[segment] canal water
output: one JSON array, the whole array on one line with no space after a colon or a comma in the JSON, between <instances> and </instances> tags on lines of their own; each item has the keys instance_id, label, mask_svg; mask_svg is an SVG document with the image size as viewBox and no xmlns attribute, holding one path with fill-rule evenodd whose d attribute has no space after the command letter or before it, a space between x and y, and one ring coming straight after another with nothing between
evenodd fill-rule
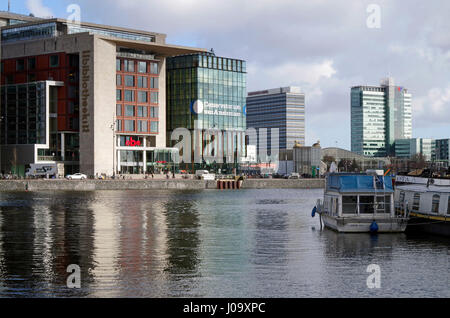
<instances>
[{"instance_id":1,"label":"canal water","mask_svg":"<svg viewBox=\"0 0 450 318\"><path fill-rule=\"evenodd\" d=\"M233 298L250 297L446 297L450 296L449 256L450 240L445 238L404 234L386 234L375 236L360 234L340 234L327 230L320 230L319 218L311 218L311 211L317 199L323 196L322 190L168 191L130 191L0 193L0 297L229 297ZM72 264L79 265L81 272L81 289L67 289L67 267ZM379 265L381 288L369 289L366 283L370 274L366 268L371 264Z\"/></svg>"}]
</instances>

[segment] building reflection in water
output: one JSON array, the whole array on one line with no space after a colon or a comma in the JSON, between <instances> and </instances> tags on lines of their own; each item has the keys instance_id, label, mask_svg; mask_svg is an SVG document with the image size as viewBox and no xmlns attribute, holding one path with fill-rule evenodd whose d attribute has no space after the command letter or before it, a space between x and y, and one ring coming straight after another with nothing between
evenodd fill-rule
<instances>
[{"instance_id":1,"label":"building reflection in water","mask_svg":"<svg viewBox=\"0 0 450 318\"><path fill-rule=\"evenodd\" d=\"M29 213L24 213L24 209L25 201L14 198L8 198L9 200L1 202L0 210L1 226L0 232L1 232L0 277L3 283L2 292L7 292L11 295L16 296L20 296L22 290L36 287L33 279L34 258L32 247L34 243L34 215L30 206L26 207Z\"/></svg>"},{"instance_id":2,"label":"building reflection in water","mask_svg":"<svg viewBox=\"0 0 450 318\"><path fill-rule=\"evenodd\" d=\"M254 273L256 279L262 281L271 286L271 290L269 294L264 295L265 291L258 291L258 296L267 296L271 293L284 289L283 285L287 281L288 269L288 263L289 259L287 244L289 244L288 220L289 216L287 211L280 209L283 205L269 206L263 204L256 207L255 221L256 231L255 231L252 255L252 261L255 268ZM268 267L272 275L268 276L266 275Z\"/></svg>"},{"instance_id":3,"label":"building reflection in water","mask_svg":"<svg viewBox=\"0 0 450 318\"><path fill-rule=\"evenodd\" d=\"M198 251L200 243L199 234L200 223L199 218L199 214L196 208L196 202L191 198L185 197L186 193L180 193L174 195L170 195L165 203L164 212L166 218L167 238L167 262L165 271L171 275L171 278L176 280L178 275L181 277L187 275L194 276L198 275L199 256Z\"/></svg>"},{"instance_id":4,"label":"building reflection in water","mask_svg":"<svg viewBox=\"0 0 450 318\"><path fill-rule=\"evenodd\" d=\"M118 275L115 280L118 293L125 295L132 295L138 297L150 297L159 296L163 294L167 288L165 283L164 274L164 269L166 262L166 225L164 212L159 199L151 198L158 195L155 193L149 193L145 195L141 192L128 191L121 194L114 192L115 198L110 199L117 203L114 209L118 215L116 230L118 234L118 245L116 258Z\"/></svg>"},{"instance_id":5,"label":"building reflection in water","mask_svg":"<svg viewBox=\"0 0 450 318\"><path fill-rule=\"evenodd\" d=\"M41 295L54 296L56 289L59 296L69 295L82 296L88 294L88 288L92 278L89 271L94 267L93 258L93 212L86 207L91 195L85 193L85 199L81 202L75 193L71 194L64 194L64 200L51 193L29 193L20 195L21 201L10 197L7 205L0 208L1 220L1 238L2 252L1 257L2 263L1 270L2 280L8 289L17 290L17 295L32 296L35 292ZM79 265L81 270L82 290L68 290L66 284L67 277L71 274L66 272L67 267L72 264ZM22 294L28 292L32 295ZM15 294L14 290L9 294Z\"/></svg>"}]
</instances>

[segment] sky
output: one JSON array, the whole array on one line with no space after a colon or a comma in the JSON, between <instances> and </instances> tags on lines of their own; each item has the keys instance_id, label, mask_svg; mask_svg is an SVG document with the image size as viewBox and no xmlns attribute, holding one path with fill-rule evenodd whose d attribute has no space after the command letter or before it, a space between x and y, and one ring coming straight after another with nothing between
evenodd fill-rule
<instances>
[{"instance_id":1,"label":"sky","mask_svg":"<svg viewBox=\"0 0 450 318\"><path fill-rule=\"evenodd\" d=\"M11 0L11 11L26 14L32 13L37 16L67 18L71 13L66 10L71 3L80 5L82 21L153 31L167 34L167 43L213 49L218 56L237 58L247 60L247 71L248 91L289 86L299 86L306 95L306 143L310 145L320 140L322 147L341 147L350 150L350 87L361 85L378 85L381 79L390 76L395 79L395 84L407 88L413 96L413 137L424 138L450 138L450 20L448 16L450 1L384 0L219 0ZM1 0L0 10L7 10L7 0Z\"/></svg>"}]
</instances>

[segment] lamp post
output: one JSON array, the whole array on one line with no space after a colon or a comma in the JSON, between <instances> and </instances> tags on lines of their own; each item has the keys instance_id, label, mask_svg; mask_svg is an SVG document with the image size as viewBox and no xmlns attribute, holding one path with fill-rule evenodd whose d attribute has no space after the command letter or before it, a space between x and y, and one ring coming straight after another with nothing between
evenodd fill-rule
<instances>
[{"instance_id":1,"label":"lamp post","mask_svg":"<svg viewBox=\"0 0 450 318\"><path fill-rule=\"evenodd\" d=\"M113 172L112 176L114 180L115 178L115 170L116 172L115 163L115 133L116 123L114 119L113 118L113 122L110 127L112 131L112 135L113 149Z\"/></svg>"}]
</instances>

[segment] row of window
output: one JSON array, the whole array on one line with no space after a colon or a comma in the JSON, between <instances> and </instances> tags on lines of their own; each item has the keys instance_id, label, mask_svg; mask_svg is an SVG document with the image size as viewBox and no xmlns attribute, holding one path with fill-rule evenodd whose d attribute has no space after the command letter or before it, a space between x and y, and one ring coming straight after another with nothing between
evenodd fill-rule
<instances>
[{"instance_id":1,"label":"row of window","mask_svg":"<svg viewBox=\"0 0 450 318\"><path fill-rule=\"evenodd\" d=\"M126 105L124 106L120 104L117 104L117 108L116 112L117 116L134 117L147 118L150 114L150 118L158 118L159 116L159 108L157 107L138 106L132 105Z\"/></svg>"},{"instance_id":2,"label":"row of window","mask_svg":"<svg viewBox=\"0 0 450 318\"><path fill-rule=\"evenodd\" d=\"M155 121L147 122L149 121L143 120L117 120L116 125L116 130L122 132L139 132L146 133L148 132L153 133L158 133L159 131L159 123Z\"/></svg>"},{"instance_id":3,"label":"row of window","mask_svg":"<svg viewBox=\"0 0 450 318\"><path fill-rule=\"evenodd\" d=\"M21 72L19 71L31 70L35 70L36 68L36 57L30 57L32 58L24 59L20 59L16 60L16 71ZM49 65L52 69L53 68L59 67L60 64L59 59L59 55L50 55L49 58ZM2 73L3 71L3 62L2 64ZM75 62L70 63L71 64Z\"/></svg>"},{"instance_id":4,"label":"row of window","mask_svg":"<svg viewBox=\"0 0 450 318\"><path fill-rule=\"evenodd\" d=\"M432 205L431 212L437 214L439 213L439 211L441 196L438 194L434 194L432 198ZM415 193L413 199L412 211L419 212L420 208L420 204L421 194L419 193ZM405 200L405 192L400 192L400 202L404 202ZM448 198L447 214L449 214L450 216L450 195Z\"/></svg>"},{"instance_id":5,"label":"row of window","mask_svg":"<svg viewBox=\"0 0 450 318\"><path fill-rule=\"evenodd\" d=\"M118 89L116 91L116 100L118 101L135 102L136 100L136 94L137 96L137 102L140 103L147 103L149 102L154 104L158 104L159 97L159 93L157 92L150 92L150 100L149 97L149 92L145 91L124 90Z\"/></svg>"},{"instance_id":6,"label":"row of window","mask_svg":"<svg viewBox=\"0 0 450 318\"><path fill-rule=\"evenodd\" d=\"M134 87L141 88L147 88L158 89L159 87L159 81L158 77L151 77L141 76L127 75L123 76L119 74L118 73L116 80L117 87L118 86ZM149 83L150 80L150 85Z\"/></svg>"},{"instance_id":7,"label":"row of window","mask_svg":"<svg viewBox=\"0 0 450 318\"><path fill-rule=\"evenodd\" d=\"M140 61L121 59L117 59L116 62L116 70L118 71L129 72L135 73L133 72L143 73L158 74L158 63L154 62Z\"/></svg>"}]
</instances>

